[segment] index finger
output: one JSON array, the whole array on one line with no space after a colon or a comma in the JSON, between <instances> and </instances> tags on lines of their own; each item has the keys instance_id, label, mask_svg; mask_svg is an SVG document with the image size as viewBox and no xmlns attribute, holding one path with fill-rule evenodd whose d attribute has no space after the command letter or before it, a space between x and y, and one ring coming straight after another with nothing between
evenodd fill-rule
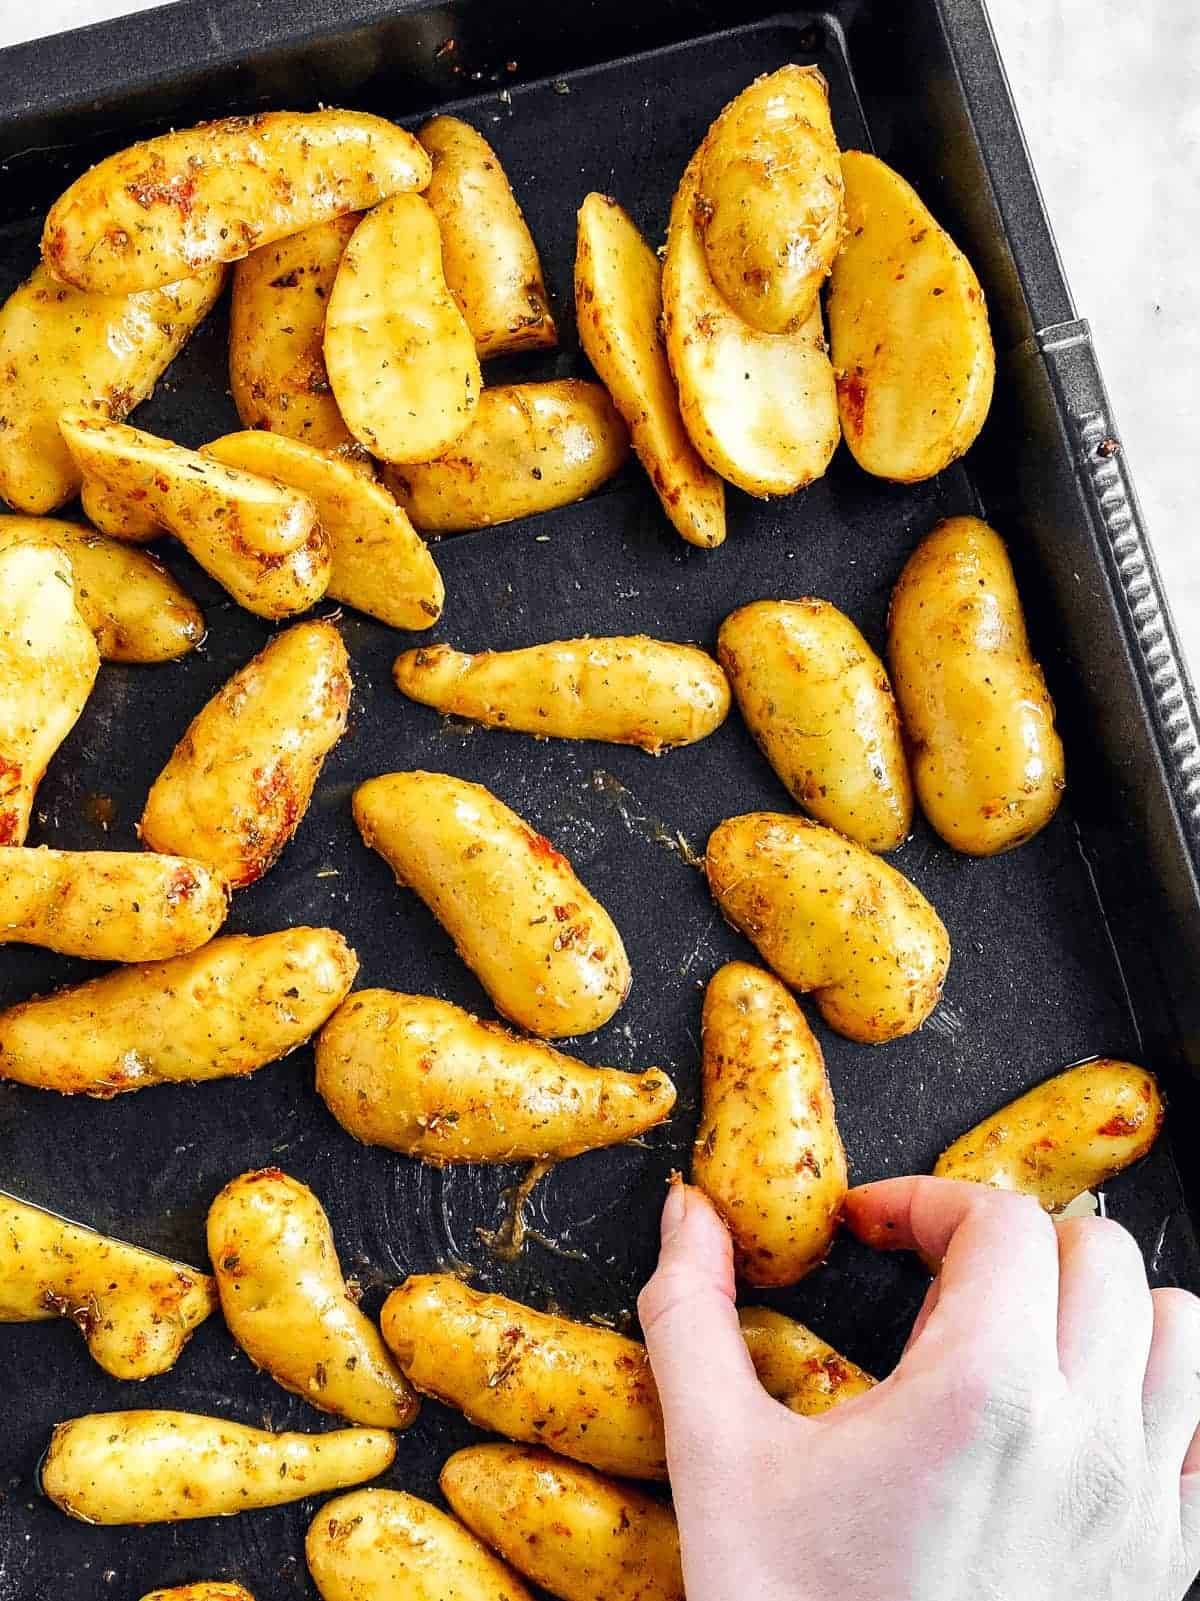
<instances>
[{"instance_id":1,"label":"index finger","mask_svg":"<svg viewBox=\"0 0 1200 1601\"><path fill-rule=\"evenodd\" d=\"M1057 1340L1059 1260L1057 1235L1051 1219L1032 1198L962 1181L922 1176L877 1182L849 1191L844 1218L856 1236L877 1249L906 1249L918 1252L941 1275L938 1302L905 1356L904 1364L940 1358L947 1346L968 1343L982 1361L1012 1370L1014 1366L1059 1369Z\"/></svg>"}]
</instances>

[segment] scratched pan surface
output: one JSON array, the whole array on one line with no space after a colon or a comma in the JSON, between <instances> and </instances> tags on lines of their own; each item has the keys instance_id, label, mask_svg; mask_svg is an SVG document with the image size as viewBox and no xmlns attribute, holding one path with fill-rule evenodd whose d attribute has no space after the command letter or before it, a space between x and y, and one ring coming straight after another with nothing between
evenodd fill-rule
<instances>
[{"instance_id":1,"label":"scratched pan surface","mask_svg":"<svg viewBox=\"0 0 1200 1601\"><path fill-rule=\"evenodd\" d=\"M406 1272L468 1263L478 1284L538 1304L625 1321L653 1261L658 1209L669 1170L686 1165L697 1112L698 1027L703 985L721 961L753 953L718 917L690 855L725 816L790 803L735 716L711 740L655 761L635 751L470 730L402 700L389 683L392 658L413 641L350 612L341 621L355 676L351 730L329 759L311 811L276 869L234 902L229 932L326 923L344 931L361 958L360 983L436 994L490 1015L487 1000L430 915L359 842L347 802L359 780L397 768L438 768L485 784L564 849L622 929L635 971L633 993L610 1025L572 1047L592 1063L666 1066L680 1089L676 1117L639 1144L565 1163L534 1194L534 1236L517 1261L500 1261L480 1235L500 1221L514 1169L435 1171L350 1141L315 1097L310 1049L243 1081L147 1091L104 1104L0 1086L0 1184L15 1193L142 1244L203 1263L206 1206L232 1174L273 1163L312 1185L330 1214L345 1266L363 1282L370 1311ZM989 509L966 469L913 489L868 480L841 450L825 480L798 498L763 505L731 492L729 543L707 556L678 542L637 470L584 505L438 545L449 601L432 636L471 648L508 647L571 634L638 631L711 645L723 615L754 598L819 593L850 613L879 648L889 591L913 543L941 515ZM876 1050L851 1045L819 1025L855 1179L926 1170L948 1139L1034 1081L1089 1053L1139 1054L1141 1048L1069 793L1061 814L1041 837L1014 855L984 863L953 855L922 825L894 860L939 907L955 946L944 1002L917 1036ZM0 1328L5 1424L0 1447L0 1601L125 1597L200 1576L241 1578L261 1601L311 1594L301 1554L311 1503L230 1520L141 1529L92 1529L68 1522L37 1494L37 1464L54 1421L88 1411L155 1404L304 1430L332 1424L254 1370L214 1318L196 1336L173 1372L135 1389L105 1377L67 1324ZM513 90L508 102L492 91L462 106L498 148L540 245L565 339L560 354L504 371L536 376L582 371L569 310L575 207L590 188L615 192L653 238L661 237L673 186L710 119L752 76L789 60L818 60L830 79L842 143L868 140L839 36L773 23ZM104 667L92 701L41 787L33 841L74 848L130 847L146 790L193 713L269 636L267 627L235 606L175 547L165 557L207 609L208 643L185 661L160 668ZM825 1267L776 1301L879 1373L894 1363L926 1282L914 1262L876 1257L842 1240ZM1108 1208L1138 1235L1156 1283L1200 1284L1196 1244L1167 1144L1107 1191ZM237 424L226 393L224 307L202 328L137 421L194 445ZM450 1410L428 1402L383 1482L432 1496L444 1457L477 1434ZM15 946L0 952L0 1003L84 977L88 967ZM0 267L6 292L32 263L37 225L23 220L0 233ZM1070 689L1052 618L1035 612L1039 647L1056 688ZM70 150L47 179L43 204L82 155ZM1083 753L1086 731L1067 725L1068 755Z\"/></svg>"}]
</instances>

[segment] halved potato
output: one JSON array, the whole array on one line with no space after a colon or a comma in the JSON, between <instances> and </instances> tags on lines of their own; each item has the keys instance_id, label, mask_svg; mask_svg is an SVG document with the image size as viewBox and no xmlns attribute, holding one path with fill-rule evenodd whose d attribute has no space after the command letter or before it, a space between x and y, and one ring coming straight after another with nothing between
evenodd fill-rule
<instances>
[{"instance_id":1,"label":"halved potato","mask_svg":"<svg viewBox=\"0 0 1200 1601\"><path fill-rule=\"evenodd\" d=\"M431 552L391 494L349 461L336 458L298 440L260 430L230 434L203 447L201 455L289 486L312 499L329 542L332 566L327 594L396 628L415 630L427 628L441 616L445 588Z\"/></svg>"},{"instance_id":2,"label":"halved potato","mask_svg":"<svg viewBox=\"0 0 1200 1601\"><path fill-rule=\"evenodd\" d=\"M91 1357L110 1375L121 1380L142 1380L167 1371L175 1364L194 1329L216 1309L216 1284L207 1274L126 1242L110 1238L0 1192L0 1322L33 1322L67 1317L81 1331Z\"/></svg>"},{"instance_id":3,"label":"halved potato","mask_svg":"<svg viewBox=\"0 0 1200 1601\"><path fill-rule=\"evenodd\" d=\"M412 135L384 119L352 110L326 109L307 113L273 112L227 118L154 137L123 149L89 169L54 203L46 219L42 239L43 258L56 280L92 291L126 293L176 281L214 263L238 260L254 249L341 214L370 207L397 191L422 189L429 181L431 161Z\"/></svg>"},{"instance_id":4,"label":"halved potato","mask_svg":"<svg viewBox=\"0 0 1200 1601\"><path fill-rule=\"evenodd\" d=\"M132 506L135 532L131 535L123 518L105 518L96 501L85 499L85 510L105 531L119 537L145 537L147 519L176 535L200 564L244 607L259 616L278 619L307 609L326 592L331 569L328 541L320 526L314 504L305 496L260 477L223 466L189 450L127 425L98 420L86 412L71 409L60 416L62 433L85 479L121 506Z\"/></svg>"},{"instance_id":5,"label":"halved potato","mask_svg":"<svg viewBox=\"0 0 1200 1601\"><path fill-rule=\"evenodd\" d=\"M794 331L809 318L842 238L843 180L830 112L828 84L818 67L789 64L754 81L723 110L704 139L700 169L700 218L708 266L714 282L735 312L753 327L770 334Z\"/></svg>"},{"instance_id":6,"label":"halved potato","mask_svg":"<svg viewBox=\"0 0 1200 1601\"><path fill-rule=\"evenodd\" d=\"M654 1067L641 1074L589 1065L539 1042L513 1034L440 999L375 989L356 991L327 1023L316 1045L316 1088L335 1118L357 1139L411 1155L433 1164L558 1160L636 1137L667 1118L675 1102L675 1090L667 1074ZM0 1015L0 1076L3 1072L3 1019Z\"/></svg>"},{"instance_id":7,"label":"halved potato","mask_svg":"<svg viewBox=\"0 0 1200 1601\"><path fill-rule=\"evenodd\" d=\"M446 283L438 222L429 204L417 194L397 194L363 217L342 254L328 302L323 346L327 371L341 414L356 439L372 454L390 462L426 461L443 453L463 434L475 413L482 382L474 338Z\"/></svg>"},{"instance_id":8,"label":"halved potato","mask_svg":"<svg viewBox=\"0 0 1200 1601\"><path fill-rule=\"evenodd\" d=\"M907 182L875 156L857 151L844 154L847 239L833 266L827 307L842 429L850 450L864 471L893 480L913 483L933 476L962 455L975 440L987 416L993 392L995 361L984 296L973 268Z\"/></svg>"},{"instance_id":9,"label":"halved potato","mask_svg":"<svg viewBox=\"0 0 1200 1601\"><path fill-rule=\"evenodd\" d=\"M10 516L0 519L0 551L17 544L62 550L70 562L76 608L95 636L101 659L121 662L156 663L176 659L193 649L205 637L204 615L156 558L80 524L51 518Z\"/></svg>"},{"instance_id":10,"label":"halved potato","mask_svg":"<svg viewBox=\"0 0 1200 1601\"><path fill-rule=\"evenodd\" d=\"M43 946L60 954L110 962L141 962L162 959L191 951L207 942L226 919L230 891L226 880L199 861L142 852L66 851L12 846L0 854L0 943L24 943Z\"/></svg>"},{"instance_id":11,"label":"halved potato","mask_svg":"<svg viewBox=\"0 0 1200 1601\"><path fill-rule=\"evenodd\" d=\"M663 319L667 353L678 390L682 416L695 448L714 471L748 493L760 496L787 494L823 475L840 439L834 370L827 355L819 302L793 333L767 334L751 327L733 311L712 281L702 238L699 180L703 150L691 160L673 202L662 281Z\"/></svg>"},{"instance_id":12,"label":"halved potato","mask_svg":"<svg viewBox=\"0 0 1200 1601\"><path fill-rule=\"evenodd\" d=\"M538 252L508 179L494 150L476 129L457 118L443 115L431 119L418 130L417 138L433 159L433 174L424 195L436 217L441 234L445 279L470 329L481 359L556 346L557 330L550 311Z\"/></svg>"},{"instance_id":13,"label":"halved potato","mask_svg":"<svg viewBox=\"0 0 1200 1601\"><path fill-rule=\"evenodd\" d=\"M190 852L223 873L235 889L256 881L271 867L304 818L325 757L346 729L351 688L348 655L337 628L330 620L299 623L270 640L197 714L150 790L140 824L141 839L153 851L172 851L185 843Z\"/></svg>"},{"instance_id":14,"label":"halved potato","mask_svg":"<svg viewBox=\"0 0 1200 1601\"><path fill-rule=\"evenodd\" d=\"M72 568L66 553L56 546L15 544L0 547L0 846L21 846L27 835L35 794L50 760L77 721L92 690L101 663L95 639L76 606Z\"/></svg>"},{"instance_id":15,"label":"halved potato","mask_svg":"<svg viewBox=\"0 0 1200 1601\"><path fill-rule=\"evenodd\" d=\"M740 1327L760 1382L772 1397L802 1416L817 1416L872 1389L877 1381L801 1323L765 1306L739 1309Z\"/></svg>"},{"instance_id":16,"label":"halved potato","mask_svg":"<svg viewBox=\"0 0 1200 1601\"><path fill-rule=\"evenodd\" d=\"M578 214L575 295L578 330L583 350L608 390L629 429L634 447L674 527L688 543L708 549L723 543L726 534L724 484L698 455L686 430L661 333L662 299L662 266L625 210L613 198L593 192L586 197Z\"/></svg>"},{"instance_id":17,"label":"halved potato","mask_svg":"<svg viewBox=\"0 0 1200 1601\"><path fill-rule=\"evenodd\" d=\"M240 420L247 429L264 429L300 440L321 450L339 450L362 467L369 459L344 422L331 390L323 350L327 302L344 249L362 216L353 212L318 224L251 252L233 268L230 310L229 359L230 387Z\"/></svg>"},{"instance_id":18,"label":"halved potato","mask_svg":"<svg viewBox=\"0 0 1200 1601\"><path fill-rule=\"evenodd\" d=\"M602 386L577 379L492 387L484 391L469 427L448 453L433 461L385 469L385 481L418 528L439 534L484 527L558 507L585 497L618 471L628 457L628 432Z\"/></svg>"},{"instance_id":19,"label":"halved potato","mask_svg":"<svg viewBox=\"0 0 1200 1601\"><path fill-rule=\"evenodd\" d=\"M233 935L215 939L196 951L159 962L125 966L86 983L21 1003L0 1013L0 1076L35 1087L102 1098L162 1083L197 1083L224 1077L246 1075L296 1049L322 1025L346 997L357 971L357 959L338 931L299 927L260 936Z\"/></svg>"},{"instance_id":20,"label":"halved potato","mask_svg":"<svg viewBox=\"0 0 1200 1601\"><path fill-rule=\"evenodd\" d=\"M1150 1151L1165 1118L1163 1100L1153 1074L1128 1062L1100 1058L1068 1069L1038 1085L987 1118L951 1144L939 1158L933 1170L936 1176L970 1181L1034 1196L1048 1212L1060 1212L1085 1191L1096 1189Z\"/></svg>"},{"instance_id":21,"label":"halved potato","mask_svg":"<svg viewBox=\"0 0 1200 1601\"><path fill-rule=\"evenodd\" d=\"M729 688L721 668L700 648L636 636L557 641L513 651L466 654L443 644L417 648L398 657L393 670L397 687L411 698L448 713L497 727L548 737L597 740L634 745L654 755L708 737L724 720L730 704Z\"/></svg>"},{"instance_id":22,"label":"halved potato","mask_svg":"<svg viewBox=\"0 0 1200 1601\"><path fill-rule=\"evenodd\" d=\"M119 422L152 393L160 376L220 295L226 271L220 266L206 268L200 275L135 294L90 294L58 283L41 263L0 308L0 369L5 393L0 412L0 497L18 510L41 515L63 505L80 489L80 474L58 428L58 416L65 408L82 407Z\"/></svg>"}]
</instances>

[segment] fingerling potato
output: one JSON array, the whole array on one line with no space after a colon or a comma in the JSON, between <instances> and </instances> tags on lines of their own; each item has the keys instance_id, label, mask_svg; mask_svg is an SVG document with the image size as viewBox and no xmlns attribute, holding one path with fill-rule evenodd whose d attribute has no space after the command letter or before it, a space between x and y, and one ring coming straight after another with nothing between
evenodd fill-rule
<instances>
[{"instance_id":1,"label":"fingerling potato","mask_svg":"<svg viewBox=\"0 0 1200 1601\"><path fill-rule=\"evenodd\" d=\"M439 618L444 601L444 584L430 551L392 495L348 460L334 459L310 445L277 433L249 431L226 436L203 447L202 454L229 466L272 479L302 493L314 503L330 546L331 568L327 594L397 629L425 629Z\"/></svg>"},{"instance_id":2,"label":"fingerling potato","mask_svg":"<svg viewBox=\"0 0 1200 1601\"><path fill-rule=\"evenodd\" d=\"M739 1310L740 1327L759 1380L772 1397L800 1415L815 1416L871 1390L877 1381L800 1323L764 1306Z\"/></svg>"},{"instance_id":3,"label":"fingerling potato","mask_svg":"<svg viewBox=\"0 0 1200 1601\"><path fill-rule=\"evenodd\" d=\"M662 265L624 209L611 197L592 192L585 199L578 215L574 287L578 333L585 354L607 389L630 432L632 443L674 527L687 542L706 549L722 544L726 534L724 484L701 458L688 436L662 338Z\"/></svg>"},{"instance_id":4,"label":"fingerling potato","mask_svg":"<svg viewBox=\"0 0 1200 1601\"><path fill-rule=\"evenodd\" d=\"M828 84L818 67L789 64L754 81L726 107L706 134L700 160L701 224L707 263L716 287L743 320L764 333L785 333L798 328L810 315L842 240L844 187L837 142L830 115Z\"/></svg>"},{"instance_id":5,"label":"fingerling potato","mask_svg":"<svg viewBox=\"0 0 1200 1601\"><path fill-rule=\"evenodd\" d=\"M442 115L429 120L418 131L417 137L432 158L433 174L424 195L436 218L441 236L445 278L475 340L480 359L556 346L558 333L549 307L538 252L507 177L494 150L475 128L455 117Z\"/></svg>"},{"instance_id":6,"label":"fingerling potato","mask_svg":"<svg viewBox=\"0 0 1200 1601\"><path fill-rule=\"evenodd\" d=\"M395 1438L383 1429L351 1428L318 1435L270 1432L204 1415L149 1409L85 1415L56 1425L41 1470L41 1490L63 1513L86 1523L109 1525L160 1523L227 1515L284 1504L357 1484L386 1470L395 1456Z\"/></svg>"},{"instance_id":7,"label":"fingerling potato","mask_svg":"<svg viewBox=\"0 0 1200 1601\"><path fill-rule=\"evenodd\" d=\"M305 1547L308 1570L324 1601L473 1601L532 1601L527 1590L507 1568L453 1518L427 1502L401 1491L374 1489L349 1494L322 1506L310 1526Z\"/></svg>"},{"instance_id":8,"label":"fingerling potato","mask_svg":"<svg viewBox=\"0 0 1200 1601\"><path fill-rule=\"evenodd\" d=\"M661 1410L644 1346L608 1329L541 1312L499 1295L480 1294L451 1274L411 1275L385 1302L381 1317L383 1336L416 1389L461 1410L472 1423L529 1444L541 1445L603 1471L635 1479L665 1479L666 1465Z\"/></svg>"},{"instance_id":9,"label":"fingerling potato","mask_svg":"<svg viewBox=\"0 0 1200 1601\"><path fill-rule=\"evenodd\" d=\"M254 1601L254 1596L240 1584L216 1581L200 1581L192 1584L156 1590L143 1597L141 1601Z\"/></svg>"},{"instance_id":10,"label":"fingerling potato","mask_svg":"<svg viewBox=\"0 0 1200 1601\"><path fill-rule=\"evenodd\" d=\"M274 1167L235 1177L214 1200L208 1215L207 1240L226 1324L238 1345L283 1388L299 1395L319 1409L379 1428L404 1429L415 1419L419 1403L409 1383L395 1365L375 1325L361 1312L346 1287L328 1218L312 1190Z\"/></svg>"},{"instance_id":11,"label":"fingerling potato","mask_svg":"<svg viewBox=\"0 0 1200 1601\"><path fill-rule=\"evenodd\" d=\"M936 1176L970 1181L1034 1196L1047 1212L1060 1212L1085 1191L1096 1189L1146 1154L1157 1139L1164 1117L1163 1101L1153 1074L1128 1062L1101 1058L1070 1068L1038 1085L987 1118L947 1147L933 1168Z\"/></svg>"},{"instance_id":12,"label":"fingerling potato","mask_svg":"<svg viewBox=\"0 0 1200 1601\"><path fill-rule=\"evenodd\" d=\"M47 547L61 550L70 561L76 608L94 635L102 660L156 664L175 659L191 651L205 636L204 618L198 608L157 559L81 524L43 517L8 516L0 520L0 551L17 545Z\"/></svg>"},{"instance_id":13,"label":"fingerling potato","mask_svg":"<svg viewBox=\"0 0 1200 1601\"><path fill-rule=\"evenodd\" d=\"M949 936L933 908L909 880L877 856L821 826L799 818L763 812L734 817L720 824L709 839L705 862L709 886L725 918L752 941L769 966L795 991L810 992L825 1021L841 1035L868 1044L899 1038L919 1028L939 1001L950 958Z\"/></svg>"},{"instance_id":14,"label":"fingerling potato","mask_svg":"<svg viewBox=\"0 0 1200 1601\"><path fill-rule=\"evenodd\" d=\"M140 1380L168 1371L177 1361L193 1330L208 1317L217 1305L215 1283L207 1274L122 1241L117 1241L0 1192L0 1322L33 1322L66 1317L80 1330L92 1359L115 1379Z\"/></svg>"},{"instance_id":15,"label":"fingerling potato","mask_svg":"<svg viewBox=\"0 0 1200 1601\"><path fill-rule=\"evenodd\" d=\"M169 852L185 842L192 853L225 875L233 889L255 882L273 865L305 816L324 760L345 730L351 689L348 656L335 624L320 620L297 624L277 636L229 680L194 719L149 792L139 828L143 842L153 851Z\"/></svg>"},{"instance_id":16,"label":"fingerling potato","mask_svg":"<svg viewBox=\"0 0 1200 1601\"><path fill-rule=\"evenodd\" d=\"M538 1448L491 1442L462 1449L448 1459L439 1478L440 1488L458 1517L515 1569L562 1601L684 1601L678 1528L670 1508L642 1493Z\"/></svg>"},{"instance_id":17,"label":"fingerling potato","mask_svg":"<svg viewBox=\"0 0 1200 1601\"><path fill-rule=\"evenodd\" d=\"M557 641L511 651L468 654L443 644L417 648L398 657L393 670L397 687L410 698L448 713L484 724L546 737L597 740L637 746L653 755L706 738L723 722L730 705L729 687L721 668L700 648L633 636Z\"/></svg>"},{"instance_id":18,"label":"fingerling potato","mask_svg":"<svg viewBox=\"0 0 1200 1601\"><path fill-rule=\"evenodd\" d=\"M353 796L353 814L365 843L382 854L400 882L415 891L451 935L460 956L476 975L503 1016L535 1035L554 1038L590 1032L608 1021L627 996L632 976L621 938L606 911L576 877L567 858L485 788L449 775L416 771L384 775L361 784Z\"/></svg>"},{"instance_id":19,"label":"fingerling potato","mask_svg":"<svg viewBox=\"0 0 1200 1601\"><path fill-rule=\"evenodd\" d=\"M105 533L140 540L163 528L176 535L202 567L246 609L264 618L277 619L306 610L327 591L331 568L329 546L311 499L274 482L221 465L195 452L122 424L99 421L77 410L62 413L59 427L85 479L84 511Z\"/></svg>"},{"instance_id":20,"label":"fingerling potato","mask_svg":"<svg viewBox=\"0 0 1200 1601\"><path fill-rule=\"evenodd\" d=\"M326 1021L347 995L357 972L357 959L339 932L301 927L256 937L241 935L218 937L197 951L163 961L124 967L77 986L0 1011L0 1076L34 1087L102 1098L163 1083L195 1083L249 1073L297 1048Z\"/></svg>"},{"instance_id":21,"label":"fingerling potato","mask_svg":"<svg viewBox=\"0 0 1200 1601\"><path fill-rule=\"evenodd\" d=\"M92 291L129 293L172 282L216 263L236 261L252 251L332 217L366 208L399 191L421 189L428 183L431 162L413 136L385 119L359 112L329 108L307 113L272 112L226 118L141 141L96 164L75 181L50 209L42 235L42 257L56 280Z\"/></svg>"},{"instance_id":22,"label":"fingerling potato","mask_svg":"<svg viewBox=\"0 0 1200 1601\"><path fill-rule=\"evenodd\" d=\"M65 552L53 546L11 545L0 548L0 846L22 845L28 832L35 793L50 761L79 718L94 685L100 662L95 638L76 607L72 566Z\"/></svg>"},{"instance_id":23,"label":"fingerling potato","mask_svg":"<svg viewBox=\"0 0 1200 1601\"><path fill-rule=\"evenodd\" d=\"M602 386L572 378L547 382L498 386L484 390L469 426L445 454L434 460L385 469L385 481L418 528L437 534L459 532L497 524L569 504L590 494L619 470L627 458L629 443L626 428Z\"/></svg>"},{"instance_id":24,"label":"fingerling potato","mask_svg":"<svg viewBox=\"0 0 1200 1601\"><path fill-rule=\"evenodd\" d=\"M327 371L341 414L356 439L372 454L390 462L425 461L446 451L466 431L478 403L482 379L473 337L445 279L438 222L427 201L414 194L397 194L361 219L342 256L328 300L323 348Z\"/></svg>"},{"instance_id":25,"label":"fingerling potato","mask_svg":"<svg viewBox=\"0 0 1200 1601\"><path fill-rule=\"evenodd\" d=\"M636 1137L667 1118L676 1093L667 1075L655 1067L641 1074L590 1065L476 1017L443 1000L376 989L357 991L326 1024L316 1046L317 1088L335 1118L357 1139L436 1164L557 1160Z\"/></svg>"},{"instance_id":26,"label":"fingerling potato","mask_svg":"<svg viewBox=\"0 0 1200 1601\"><path fill-rule=\"evenodd\" d=\"M673 202L662 279L663 323L668 360L678 389L681 415L696 450L717 474L755 496L787 495L824 474L840 439L834 371L827 354L819 302L792 333L767 335L752 327L733 311L712 281L701 232L700 151L690 163Z\"/></svg>"},{"instance_id":27,"label":"fingerling potato","mask_svg":"<svg viewBox=\"0 0 1200 1601\"><path fill-rule=\"evenodd\" d=\"M934 476L963 454L975 440L987 416L993 392L995 361L984 296L973 268L907 182L873 155L853 150L841 157L845 184L846 242L833 264L827 308L842 430L849 449L863 470L888 479L913 483Z\"/></svg>"},{"instance_id":28,"label":"fingerling potato","mask_svg":"<svg viewBox=\"0 0 1200 1601\"><path fill-rule=\"evenodd\" d=\"M45 514L68 502L80 487L80 474L60 432L57 419L64 408L83 408L119 422L152 394L160 376L219 297L224 281L224 267L208 267L200 275L136 294L91 294L57 283L41 263L0 308L0 373L4 374L5 393L0 426L0 497L22 513Z\"/></svg>"},{"instance_id":29,"label":"fingerling potato","mask_svg":"<svg viewBox=\"0 0 1200 1601\"><path fill-rule=\"evenodd\" d=\"M917 797L932 826L951 847L975 856L990 856L1027 842L1052 820L1065 784L1063 747L1055 726L1054 706L1031 648L1009 558L1000 535L976 518L956 517L939 524L910 557L893 592L889 620L889 652L898 700L909 738Z\"/></svg>"},{"instance_id":30,"label":"fingerling potato","mask_svg":"<svg viewBox=\"0 0 1200 1601\"><path fill-rule=\"evenodd\" d=\"M345 247L362 217L353 212L318 224L253 251L233 267L230 309L229 362L230 388L240 420L246 429L264 429L303 441L317 449L341 452L360 467L368 459L344 422L330 387L323 348L327 301Z\"/></svg>"},{"instance_id":31,"label":"fingerling potato","mask_svg":"<svg viewBox=\"0 0 1200 1601\"><path fill-rule=\"evenodd\" d=\"M721 623L717 653L753 738L797 802L818 820L871 851L888 852L904 842L912 828L913 794L899 717L885 669L852 621L827 601L808 597L793 601L761 601L739 608Z\"/></svg>"},{"instance_id":32,"label":"fingerling potato","mask_svg":"<svg viewBox=\"0 0 1200 1601\"><path fill-rule=\"evenodd\" d=\"M761 969L740 961L722 966L707 985L702 1017L702 1108L693 1156L692 1181L710 1198L730 1228L738 1273L755 1286L785 1286L796 1282L824 1260L832 1244L847 1188L846 1162L822 1052L799 1007L782 983Z\"/></svg>"},{"instance_id":33,"label":"fingerling potato","mask_svg":"<svg viewBox=\"0 0 1200 1601\"><path fill-rule=\"evenodd\" d=\"M15 942L42 946L63 955L113 962L149 962L191 951L208 941L226 919L230 889L224 877L201 862L179 857L141 853L68 851L12 847L0 853L0 945Z\"/></svg>"}]
</instances>

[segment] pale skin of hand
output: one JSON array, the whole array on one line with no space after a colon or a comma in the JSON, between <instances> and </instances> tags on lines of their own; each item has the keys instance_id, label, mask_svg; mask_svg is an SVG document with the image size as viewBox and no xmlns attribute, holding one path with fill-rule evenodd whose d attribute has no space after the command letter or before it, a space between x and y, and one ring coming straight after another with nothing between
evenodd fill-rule
<instances>
[{"instance_id":1,"label":"pale skin of hand","mask_svg":"<svg viewBox=\"0 0 1200 1601\"><path fill-rule=\"evenodd\" d=\"M845 1212L849 1228L874 1247L918 1251L938 1271L896 1370L873 1391L817 1418L796 1417L760 1389L739 1332L730 1239L701 1192L677 1183L665 1203L660 1265L640 1296L639 1311L666 1419L670 1479L681 1530L688 1601L1100 1601L1180 1601L1200 1564L1200 1300L1181 1290L1149 1288L1140 1252L1131 1235L1110 1219L1076 1218L1056 1225L1033 1200L971 1184L925 1177L884 1181L851 1191Z\"/></svg>"}]
</instances>

